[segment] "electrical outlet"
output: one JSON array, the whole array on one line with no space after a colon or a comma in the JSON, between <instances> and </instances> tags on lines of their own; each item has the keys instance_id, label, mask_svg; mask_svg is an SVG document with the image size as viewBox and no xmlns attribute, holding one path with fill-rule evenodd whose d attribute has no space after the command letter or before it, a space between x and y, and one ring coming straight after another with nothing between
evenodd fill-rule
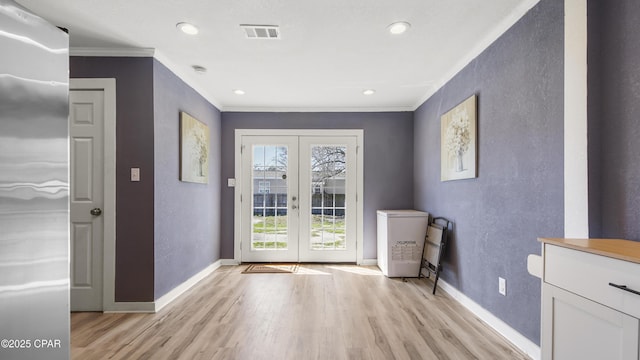
<instances>
[{"instance_id":1,"label":"electrical outlet","mask_svg":"<svg viewBox=\"0 0 640 360\"><path fill-rule=\"evenodd\" d=\"M499 278L499 293L504 296L506 296L506 281L504 278L500 277Z\"/></svg>"}]
</instances>

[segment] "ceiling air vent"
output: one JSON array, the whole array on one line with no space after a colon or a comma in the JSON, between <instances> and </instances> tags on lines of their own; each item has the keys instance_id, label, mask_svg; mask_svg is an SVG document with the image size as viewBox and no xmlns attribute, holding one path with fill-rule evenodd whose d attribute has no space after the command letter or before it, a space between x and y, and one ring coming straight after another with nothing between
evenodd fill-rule
<instances>
[{"instance_id":1,"label":"ceiling air vent","mask_svg":"<svg viewBox=\"0 0 640 360\"><path fill-rule=\"evenodd\" d=\"M240 26L245 32L247 39L280 39L279 27L276 25L257 25L241 24Z\"/></svg>"}]
</instances>

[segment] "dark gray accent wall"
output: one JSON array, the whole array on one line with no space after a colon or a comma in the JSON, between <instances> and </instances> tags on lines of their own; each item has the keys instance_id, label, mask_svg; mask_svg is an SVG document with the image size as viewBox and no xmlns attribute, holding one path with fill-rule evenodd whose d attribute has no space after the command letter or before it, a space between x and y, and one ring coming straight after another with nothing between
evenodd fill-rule
<instances>
[{"instance_id":1,"label":"dark gray accent wall","mask_svg":"<svg viewBox=\"0 0 640 360\"><path fill-rule=\"evenodd\" d=\"M588 48L589 152L589 197L590 237L621 238L640 241L640 140L640 65L640 7L637 0L622 0L613 2L597 1L588 1Z\"/></svg>"},{"instance_id":2,"label":"dark gray accent wall","mask_svg":"<svg viewBox=\"0 0 640 360\"><path fill-rule=\"evenodd\" d=\"M155 300L165 294L220 258L220 202L221 118L220 111L158 61L153 61L153 73L155 165L155 254ZM210 136L209 184L202 184L179 181L179 154L180 114L182 110L209 126Z\"/></svg>"},{"instance_id":3,"label":"dark gray accent wall","mask_svg":"<svg viewBox=\"0 0 640 360\"><path fill-rule=\"evenodd\" d=\"M116 193L116 265L115 300L119 302L145 302L154 301L154 139L153 74L153 58L85 57L70 57L70 78L116 78ZM139 167L141 171L141 182L129 182L130 167Z\"/></svg>"},{"instance_id":4,"label":"dark gray accent wall","mask_svg":"<svg viewBox=\"0 0 640 360\"><path fill-rule=\"evenodd\" d=\"M399 209L412 208L413 200L413 114L408 112L364 113L264 113L225 112L222 115L222 166L221 181L222 185L221 206L221 258L234 259L234 190L226 186L228 178L234 178L235 129L364 129L364 259L376 258L376 209Z\"/></svg>"},{"instance_id":5,"label":"dark gray accent wall","mask_svg":"<svg viewBox=\"0 0 640 360\"><path fill-rule=\"evenodd\" d=\"M454 223L453 238L444 262L443 279L535 343L540 341L540 280L526 273L526 255L541 252L537 237L563 237L563 62L564 10L562 1L542 0L510 29L415 111L414 152L415 207L451 219ZM440 116L472 94L478 94L478 178L444 182L440 182ZM507 279L507 297L498 294L498 276Z\"/></svg>"}]
</instances>

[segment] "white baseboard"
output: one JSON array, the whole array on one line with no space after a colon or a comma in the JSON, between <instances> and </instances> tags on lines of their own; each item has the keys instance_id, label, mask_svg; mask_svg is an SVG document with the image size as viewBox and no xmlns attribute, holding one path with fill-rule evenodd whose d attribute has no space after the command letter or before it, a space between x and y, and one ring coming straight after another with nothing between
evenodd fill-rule
<instances>
[{"instance_id":1,"label":"white baseboard","mask_svg":"<svg viewBox=\"0 0 640 360\"><path fill-rule=\"evenodd\" d=\"M218 260L173 289L158 299L154 302L155 306L155 312L160 311L164 307L173 301L185 292L195 285L204 278L209 275L217 269L222 265L222 260Z\"/></svg>"},{"instance_id":2,"label":"white baseboard","mask_svg":"<svg viewBox=\"0 0 640 360\"><path fill-rule=\"evenodd\" d=\"M358 265L367 266L377 266L378 264L378 263L377 259L363 259L361 263Z\"/></svg>"},{"instance_id":3,"label":"white baseboard","mask_svg":"<svg viewBox=\"0 0 640 360\"><path fill-rule=\"evenodd\" d=\"M154 313L160 310L177 298L196 284L221 266L224 262L224 260L218 260L173 289L158 299L153 302L117 302L110 304L104 309L103 313Z\"/></svg>"},{"instance_id":4,"label":"white baseboard","mask_svg":"<svg viewBox=\"0 0 640 360\"><path fill-rule=\"evenodd\" d=\"M234 259L221 259L220 261L222 266L230 266L239 265L240 263L240 262Z\"/></svg>"},{"instance_id":5,"label":"white baseboard","mask_svg":"<svg viewBox=\"0 0 640 360\"><path fill-rule=\"evenodd\" d=\"M114 302L107 307L102 311L105 313L155 313L155 307L154 302Z\"/></svg>"},{"instance_id":6,"label":"white baseboard","mask_svg":"<svg viewBox=\"0 0 640 360\"><path fill-rule=\"evenodd\" d=\"M487 310L482 307L451 285L440 279L438 283L438 286L483 321L503 336L514 345L534 360L540 360L541 356L541 350L539 346L534 343Z\"/></svg>"}]
</instances>

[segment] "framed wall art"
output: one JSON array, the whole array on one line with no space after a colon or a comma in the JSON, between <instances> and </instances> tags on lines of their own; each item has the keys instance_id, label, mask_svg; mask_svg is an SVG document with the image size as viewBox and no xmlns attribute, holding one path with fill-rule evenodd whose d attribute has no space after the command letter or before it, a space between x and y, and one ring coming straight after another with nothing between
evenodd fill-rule
<instances>
[{"instance_id":1,"label":"framed wall art","mask_svg":"<svg viewBox=\"0 0 640 360\"><path fill-rule=\"evenodd\" d=\"M470 97L446 113L441 116L441 181L473 178L477 177L476 164L477 166L477 130L477 98L475 94Z\"/></svg>"},{"instance_id":2,"label":"framed wall art","mask_svg":"<svg viewBox=\"0 0 640 360\"><path fill-rule=\"evenodd\" d=\"M208 184L209 154L209 130L207 125L201 122L184 112L180 112L180 181Z\"/></svg>"}]
</instances>

